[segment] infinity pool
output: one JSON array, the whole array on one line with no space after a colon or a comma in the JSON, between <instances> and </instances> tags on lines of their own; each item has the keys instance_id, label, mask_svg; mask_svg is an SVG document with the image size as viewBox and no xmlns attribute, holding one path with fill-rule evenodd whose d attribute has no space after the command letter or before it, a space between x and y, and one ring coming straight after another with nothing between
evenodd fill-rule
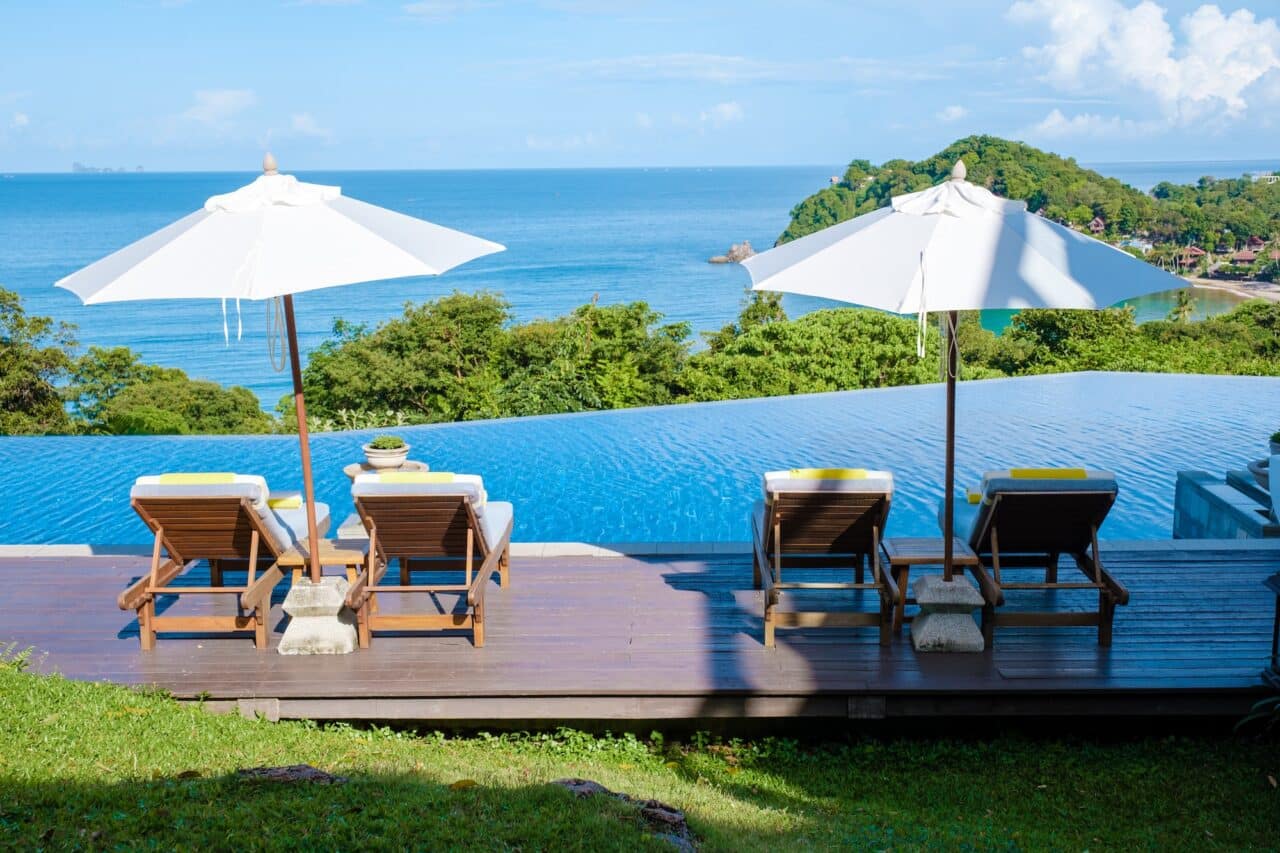
<instances>
[{"instance_id":1,"label":"infinity pool","mask_svg":"<svg viewBox=\"0 0 1280 853\"><path fill-rule=\"evenodd\" d=\"M413 446L411 455L438 470L481 473L493 498L514 501L516 541L646 542L747 540L749 507L759 494L762 471L800 466L862 465L894 470L898 485L888 531L892 535L933 535L942 477L944 394L940 385L930 385L780 398L416 427L399 430ZM1170 537L1175 471L1192 467L1219 473L1263 454L1267 437L1280 425L1280 378L1084 373L962 383L958 390L958 485L975 484L985 469L1010 466L1085 465L1117 472L1122 492L1101 534L1110 539ZM293 436L259 437L80 437L0 438L0 543L143 543L150 537L128 506L128 489L136 475L183 470L223 470L264 474L273 488L300 488L298 449ZM361 456L360 446L372 432L323 434L312 438L319 498L334 507L335 525L350 512L349 483L340 469Z\"/></svg>"}]
</instances>

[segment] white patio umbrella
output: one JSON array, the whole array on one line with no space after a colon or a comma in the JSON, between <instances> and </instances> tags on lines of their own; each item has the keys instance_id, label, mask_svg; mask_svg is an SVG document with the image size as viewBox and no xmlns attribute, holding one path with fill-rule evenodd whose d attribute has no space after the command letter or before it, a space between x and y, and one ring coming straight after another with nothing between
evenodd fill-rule
<instances>
[{"instance_id":1,"label":"white patio umbrella","mask_svg":"<svg viewBox=\"0 0 1280 853\"><path fill-rule=\"evenodd\" d=\"M944 575L952 578L955 400L958 355L955 334L958 310L1043 308L1094 309L1110 306L1124 299L1186 286L1183 280L1089 236L1028 212L1024 202L999 198L986 189L967 182L964 162L958 161L946 182L922 191L894 197L890 205L745 259L755 290L781 291L852 303L899 314L915 314L919 316L921 356L926 312L947 312L945 509L944 513Z\"/></svg>"},{"instance_id":2,"label":"white patio umbrella","mask_svg":"<svg viewBox=\"0 0 1280 853\"><path fill-rule=\"evenodd\" d=\"M473 259L505 249L500 244L343 196L339 187L302 183L292 176L279 174L272 154L265 155L263 176L234 192L209 198L201 209L55 283L75 293L86 304L139 300L191 298L222 299L267 299L281 296L291 367L302 460L312 581L320 580L319 549L309 443L292 297L293 293L359 282L438 274Z\"/></svg>"}]
</instances>

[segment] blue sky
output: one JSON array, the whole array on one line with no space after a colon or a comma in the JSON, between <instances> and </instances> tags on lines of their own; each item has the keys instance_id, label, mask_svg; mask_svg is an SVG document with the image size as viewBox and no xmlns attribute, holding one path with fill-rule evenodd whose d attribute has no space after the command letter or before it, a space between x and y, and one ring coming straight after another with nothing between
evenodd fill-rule
<instances>
[{"instance_id":1,"label":"blue sky","mask_svg":"<svg viewBox=\"0 0 1280 853\"><path fill-rule=\"evenodd\" d=\"M962 135L982 132L1017 138L1088 161L1264 158L1280 155L1280 8L1274 0L1248 0L1244 6L1144 0L959 0L608 2L604 0L320 0L69 2L0 3L0 171L65 171L72 162L162 170L253 169L268 146L287 168L467 168L663 165L811 164L926 156Z\"/></svg>"}]
</instances>

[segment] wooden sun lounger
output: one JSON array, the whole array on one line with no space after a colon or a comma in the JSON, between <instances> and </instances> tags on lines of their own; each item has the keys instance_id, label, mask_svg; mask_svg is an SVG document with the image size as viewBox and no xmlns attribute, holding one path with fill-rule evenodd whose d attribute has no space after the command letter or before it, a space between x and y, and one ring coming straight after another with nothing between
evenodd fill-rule
<instances>
[{"instance_id":1,"label":"wooden sun lounger","mask_svg":"<svg viewBox=\"0 0 1280 853\"><path fill-rule=\"evenodd\" d=\"M889 494L822 492L778 492L770 503L759 505L753 515L753 579L755 588L764 590L764 646L774 647L776 627L838 627L879 626L881 646L890 644L898 592L891 574L881 568L880 542L890 506ZM875 590L879 596L879 612L817 611L790 611L779 607L785 590ZM852 581L790 582L783 580L783 570L790 568L821 568L850 573ZM866 563L870 562L871 580L866 581Z\"/></svg>"},{"instance_id":2,"label":"wooden sun lounger","mask_svg":"<svg viewBox=\"0 0 1280 853\"><path fill-rule=\"evenodd\" d=\"M983 634L990 648L996 626L1098 626L1098 644L1108 647L1112 641L1115 606L1128 604L1129 592L1102 565L1098 544L1098 530L1116 498L1116 491L996 491L979 517L969 542L982 561L975 574L987 605L983 612ZM1006 591L1097 590L1099 607L1094 611L1012 611L1002 608ZM1064 554L1072 557L1084 581L1058 582L1059 557ZM1044 580L1009 580L1008 569L1042 568Z\"/></svg>"},{"instance_id":3,"label":"wooden sun lounger","mask_svg":"<svg viewBox=\"0 0 1280 853\"><path fill-rule=\"evenodd\" d=\"M158 632L252 632L257 649L267 648L267 624L272 590L283 576L276 563L280 553L247 496L185 497L134 497L130 503L154 534L150 572L118 595L119 608L137 611L142 650L154 649ZM178 616L156 615L156 601L159 596L238 595L238 615ZM174 580L201 559L210 562L211 587L172 586ZM227 586L222 584L222 570L243 564L248 573L244 586Z\"/></svg>"},{"instance_id":4,"label":"wooden sun lounger","mask_svg":"<svg viewBox=\"0 0 1280 853\"><path fill-rule=\"evenodd\" d=\"M356 495L355 505L369 535L368 561L347 594L347 605L356 612L359 645L367 649L375 631L471 629L476 648L484 645L484 592L495 570L499 573L501 587L508 586L512 521L508 521L497 542L487 543L471 503L465 496L448 494ZM424 595L437 606L430 612L381 614L376 599L385 595ZM413 584L412 572L460 570L465 574L463 584ZM443 592L462 596L463 610L442 610L435 594ZM399 560L400 585L380 585L392 558Z\"/></svg>"}]
</instances>

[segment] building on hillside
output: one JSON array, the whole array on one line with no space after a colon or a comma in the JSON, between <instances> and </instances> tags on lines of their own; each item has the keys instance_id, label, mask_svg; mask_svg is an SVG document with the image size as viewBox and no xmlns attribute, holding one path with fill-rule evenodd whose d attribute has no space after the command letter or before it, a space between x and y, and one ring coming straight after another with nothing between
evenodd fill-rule
<instances>
[{"instance_id":1,"label":"building on hillside","mask_svg":"<svg viewBox=\"0 0 1280 853\"><path fill-rule=\"evenodd\" d=\"M1137 238L1131 237L1121 241L1120 246L1123 248L1129 248L1136 249L1145 255L1151 252L1154 248L1153 242L1144 238Z\"/></svg>"},{"instance_id":2,"label":"building on hillside","mask_svg":"<svg viewBox=\"0 0 1280 853\"><path fill-rule=\"evenodd\" d=\"M1250 175L1252 181L1256 183L1262 183L1271 184L1280 183L1280 174L1270 171L1264 172L1254 173Z\"/></svg>"},{"instance_id":3,"label":"building on hillside","mask_svg":"<svg viewBox=\"0 0 1280 853\"><path fill-rule=\"evenodd\" d=\"M1276 249L1271 251L1269 255L1270 260L1275 261L1280 261L1280 249Z\"/></svg>"},{"instance_id":4,"label":"building on hillside","mask_svg":"<svg viewBox=\"0 0 1280 853\"><path fill-rule=\"evenodd\" d=\"M1088 227L1091 233L1098 235L1104 232L1106 227L1105 221L1100 217L1095 216L1095 218L1089 223Z\"/></svg>"},{"instance_id":5,"label":"building on hillside","mask_svg":"<svg viewBox=\"0 0 1280 853\"><path fill-rule=\"evenodd\" d=\"M1196 265L1206 255L1205 251L1195 246L1188 246L1179 257L1179 265L1183 267L1191 267Z\"/></svg>"},{"instance_id":6,"label":"building on hillside","mask_svg":"<svg viewBox=\"0 0 1280 853\"><path fill-rule=\"evenodd\" d=\"M1261 250L1265 245L1265 241L1260 237L1255 235L1249 237L1245 245L1245 249L1256 252Z\"/></svg>"},{"instance_id":7,"label":"building on hillside","mask_svg":"<svg viewBox=\"0 0 1280 853\"><path fill-rule=\"evenodd\" d=\"M1253 264L1257 259L1257 254L1246 249L1236 252L1230 256L1231 262L1235 264Z\"/></svg>"}]
</instances>

